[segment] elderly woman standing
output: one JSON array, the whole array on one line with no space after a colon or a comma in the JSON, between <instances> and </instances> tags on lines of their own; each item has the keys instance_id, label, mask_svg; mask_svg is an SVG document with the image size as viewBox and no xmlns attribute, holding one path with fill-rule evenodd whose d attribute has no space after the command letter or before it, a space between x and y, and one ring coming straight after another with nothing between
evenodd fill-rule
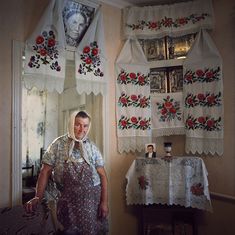
<instances>
[{"instance_id":1,"label":"elderly woman standing","mask_svg":"<svg viewBox=\"0 0 235 235\"><path fill-rule=\"evenodd\" d=\"M108 228L107 218L108 214L107 179L102 157L100 152L96 146L87 137L91 123L91 118L85 111L75 112L71 115L68 126L68 133L55 139L49 147L43 157L42 161L43 165L38 178L35 197L26 203L26 211L32 212L43 197L47 185L50 190L56 199L57 203L57 209L56 211L58 223L63 227L63 234L71 234L88 235L107 234ZM48 181L51 183L48 186Z\"/></svg>"}]
</instances>

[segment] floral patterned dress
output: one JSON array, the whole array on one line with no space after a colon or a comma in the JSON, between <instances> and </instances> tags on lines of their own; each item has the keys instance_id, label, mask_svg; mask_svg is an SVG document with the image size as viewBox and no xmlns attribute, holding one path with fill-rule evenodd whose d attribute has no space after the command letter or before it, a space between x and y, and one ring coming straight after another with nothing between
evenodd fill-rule
<instances>
[{"instance_id":1,"label":"floral patterned dress","mask_svg":"<svg viewBox=\"0 0 235 235\"><path fill-rule=\"evenodd\" d=\"M101 193L101 186L97 178L98 176L97 172L94 173L96 167L103 167L103 160L101 159L101 155L96 147L92 142L86 141L85 148L88 153L91 164L90 165L81 157L81 153L79 149L73 149L73 155L68 157L68 140L67 136L62 136L55 141L48 149L43 158L43 163L53 166L55 184L56 182L58 194L54 198L57 202L57 219L64 228L64 231L68 232L68 234L93 235L107 234L108 230L108 219L101 219L98 215ZM53 190L51 190L51 195L53 194Z\"/></svg>"}]
</instances>

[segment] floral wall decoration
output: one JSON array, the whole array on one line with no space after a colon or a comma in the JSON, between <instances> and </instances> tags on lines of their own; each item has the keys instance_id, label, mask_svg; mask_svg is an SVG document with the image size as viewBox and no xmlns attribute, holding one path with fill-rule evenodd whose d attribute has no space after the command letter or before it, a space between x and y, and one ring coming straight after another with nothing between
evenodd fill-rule
<instances>
[{"instance_id":1,"label":"floral wall decoration","mask_svg":"<svg viewBox=\"0 0 235 235\"><path fill-rule=\"evenodd\" d=\"M183 119L183 93L181 92L176 92L174 93L161 93L155 94L151 97L152 117L152 134L154 137L163 136L176 135L180 135L185 134L185 129Z\"/></svg>"},{"instance_id":2,"label":"floral wall decoration","mask_svg":"<svg viewBox=\"0 0 235 235\"><path fill-rule=\"evenodd\" d=\"M104 75L104 73L100 70L103 68L100 68L101 62L99 52L99 48L96 41L92 42L91 42L89 46L85 46L82 53L80 55L81 62L78 69L78 73L86 75L93 72L94 76L103 77Z\"/></svg>"},{"instance_id":3,"label":"floral wall decoration","mask_svg":"<svg viewBox=\"0 0 235 235\"><path fill-rule=\"evenodd\" d=\"M132 38L136 37L141 39L152 38L161 38L165 36L172 36L176 37L194 33L198 32L201 29L212 29L214 26L214 17L212 4L212 0L206 1L202 0L198 0L167 5L150 6L140 7L128 7L124 9L123 19L124 25L124 36L127 38Z\"/></svg>"},{"instance_id":4,"label":"floral wall decoration","mask_svg":"<svg viewBox=\"0 0 235 235\"><path fill-rule=\"evenodd\" d=\"M35 40L35 45L34 43L33 49L36 53L30 57L30 62L29 60L28 65L31 69L32 68L34 67L38 69L42 65L50 65L50 69L55 70L59 73L61 71L61 67L58 62L59 52L57 48L58 41L56 41L56 37L53 31L51 29L49 32L45 31L42 32L42 34L38 35Z\"/></svg>"},{"instance_id":5,"label":"floral wall decoration","mask_svg":"<svg viewBox=\"0 0 235 235\"><path fill-rule=\"evenodd\" d=\"M145 148L145 143L149 143L151 136L151 113L150 90L149 68L148 68L146 59L144 55L138 40L127 40L116 62L116 69L117 73L116 84L116 109L118 144L118 148L119 152L140 151Z\"/></svg>"},{"instance_id":6,"label":"floral wall decoration","mask_svg":"<svg viewBox=\"0 0 235 235\"><path fill-rule=\"evenodd\" d=\"M107 75L105 46L102 13L98 3L78 2L70 0L51 0L33 33L26 41L25 46L25 54L26 62L24 68L24 82L27 89L31 89L35 87L42 91L47 90L51 92L55 90L60 93L64 91L65 72L67 55L66 50L71 55L75 54L75 63L76 87L79 94L85 93L89 95L92 91L95 95L100 94L106 94L107 84L106 76Z\"/></svg>"},{"instance_id":7,"label":"floral wall decoration","mask_svg":"<svg viewBox=\"0 0 235 235\"><path fill-rule=\"evenodd\" d=\"M222 61L219 53L206 30L202 30L198 35L192 48L184 63L184 113L186 137L186 152L199 153L207 153L222 155L223 153L223 90L222 67Z\"/></svg>"},{"instance_id":8,"label":"floral wall decoration","mask_svg":"<svg viewBox=\"0 0 235 235\"><path fill-rule=\"evenodd\" d=\"M65 76L65 35L63 23L62 12L64 1L59 1L51 0L47 8L37 26L31 36L26 40L25 47L25 59L24 72L23 77L25 85L27 89L32 89L32 87L37 87L40 91L46 90L51 91L55 90L60 93L63 91L64 82ZM57 15L57 17L53 16Z\"/></svg>"},{"instance_id":9,"label":"floral wall decoration","mask_svg":"<svg viewBox=\"0 0 235 235\"><path fill-rule=\"evenodd\" d=\"M102 15L100 7L96 12L93 20L91 24L83 38L79 44L75 53L75 66L76 70L75 72L77 93L81 94L84 92L88 94L92 92L96 95L100 93L105 95L107 91L107 62L106 58L105 45L103 24L103 20Z\"/></svg>"}]
</instances>

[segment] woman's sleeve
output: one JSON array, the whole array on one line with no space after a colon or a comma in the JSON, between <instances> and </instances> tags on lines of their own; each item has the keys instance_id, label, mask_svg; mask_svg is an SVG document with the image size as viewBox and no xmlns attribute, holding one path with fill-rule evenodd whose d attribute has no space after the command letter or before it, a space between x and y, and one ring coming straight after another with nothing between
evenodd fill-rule
<instances>
[{"instance_id":1,"label":"woman's sleeve","mask_svg":"<svg viewBox=\"0 0 235 235\"><path fill-rule=\"evenodd\" d=\"M95 160L95 165L96 169L98 167L103 167L104 165L104 161L102 156L98 148L93 143L92 149L93 147L93 152Z\"/></svg>"},{"instance_id":2,"label":"woman's sleeve","mask_svg":"<svg viewBox=\"0 0 235 235\"><path fill-rule=\"evenodd\" d=\"M42 164L46 164L51 166L54 167L55 165L56 153L58 148L56 143L54 142L50 144L42 158Z\"/></svg>"}]
</instances>

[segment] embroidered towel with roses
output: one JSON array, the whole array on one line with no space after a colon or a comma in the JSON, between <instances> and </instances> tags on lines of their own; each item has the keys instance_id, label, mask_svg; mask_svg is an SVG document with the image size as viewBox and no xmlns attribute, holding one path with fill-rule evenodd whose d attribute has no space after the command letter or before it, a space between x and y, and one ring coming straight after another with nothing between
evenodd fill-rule
<instances>
[{"instance_id":1,"label":"embroidered towel with roses","mask_svg":"<svg viewBox=\"0 0 235 235\"><path fill-rule=\"evenodd\" d=\"M76 88L78 93L81 94L84 92L89 95L92 91L96 95L100 93L103 95L105 95L107 91L107 64L105 48L104 31L102 15L100 7L96 12L93 20L86 33L77 48L75 55L75 64L76 72L75 70L76 80Z\"/></svg>"},{"instance_id":2,"label":"embroidered towel with roses","mask_svg":"<svg viewBox=\"0 0 235 235\"><path fill-rule=\"evenodd\" d=\"M152 117L152 135L155 137L162 136L177 135L181 135L185 134L185 131L183 119L183 96L182 92L177 92L175 93L161 93L155 94L151 97Z\"/></svg>"},{"instance_id":3,"label":"embroidered towel with roses","mask_svg":"<svg viewBox=\"0 0 235 235\"><path fill-rule=\"evenodd\" d=\"M116 62L116 70L117 74L116 85L116 108L117 124L118 146L119 152L140 151L145 148L145 144L150 142L151 138L151 120L150 97L150 89L149 68L144 54L138 40L127 40Z\"/></svg>"},{"instance_id":4,"label":"embroidered towel with roses","mask_svg":"<svg viewBox=\"0 0 235 235\"><path fill-rule=\"evenodd\" d=\"M40 20L36 28L29 38L26 40L25 47L25 58L24 73L23 77L26 88L31 89L32 87L36 87L40 90L56 91L62 93L64 88L65 72L65 46L66 42L62 16L63 2L59 1L52 0L49 4L43 15ZM56 15L58 17L53 17Z\"/></svg>"},{"instance_id":5,"label":"embroidered towel with roses","mask_svg":"<svg viewBox=\"0 0 235 235\"><path fill-rule=\"evenodd\" d=\"M222 60L218 51L208 33L203 29L198 35L193 46L184 63L184 117L186 133L186 152L199 153L207 153L222 155L223 153L223 91L222 68Z\"/></svg>"}]
</instances>

